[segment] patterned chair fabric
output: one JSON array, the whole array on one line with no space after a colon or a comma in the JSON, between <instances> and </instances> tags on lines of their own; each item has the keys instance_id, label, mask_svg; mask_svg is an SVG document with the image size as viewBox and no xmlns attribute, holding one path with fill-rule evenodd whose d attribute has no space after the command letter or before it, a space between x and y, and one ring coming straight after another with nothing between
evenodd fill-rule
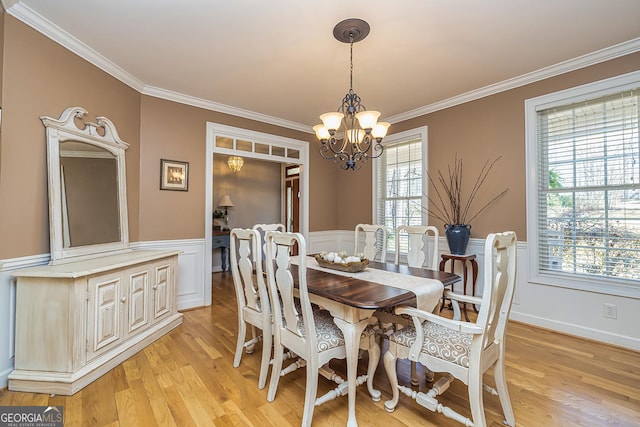
<instances>
[{"instance_id":1,"label":"patterned chair fabric","mask_svg":"<svg viewBox=\"0 0 640 427\"><path fill-rule=\"evenodd\" d=\"M456 331L443 326L430 322L425 322L422 326L424 341L421 348L421 352L459 365L465 367L469 367L469 356L472 339L472 334ZM411 325L398 331L390 336L390 340L400 345L410 348L414 345L417 336L415 327Z\"/></svg>"},{"instance_id":2,"label":"patterned chair fabric","mask_svg":"<svg viewBox=\"0 0 640 427\"><path fill-rule=\"evenodd\" d=\"M483 389L489 389L494 395L498 395L506 419L505 424L515 427L515 419L508 392L505 374L505 349L506 325L511 308L516 276L516 234L512 232L488 234L484 249L484 285L482 298L456 294L450 291L445 292L452 300L481 305L475 323L446 318L411 307L398 307L395 312L411 316L413 324L390 334L389 348L384 357L384 364L392 389L392 399L385 403L385 409L391 413L398 404L400 392L412 398L420 405L434 412L438 412L467 426L486 427L486 422L482 395ZM445 373L426 393L413 391L410 387L399 385L396 370L397 359L404 359L420 363L432 371ZM456 378L468 386L471 420L438 402L437 396L447 390ZM493 367L496 390L483 383L484 373Z\"/></svg>"}]
</instances>

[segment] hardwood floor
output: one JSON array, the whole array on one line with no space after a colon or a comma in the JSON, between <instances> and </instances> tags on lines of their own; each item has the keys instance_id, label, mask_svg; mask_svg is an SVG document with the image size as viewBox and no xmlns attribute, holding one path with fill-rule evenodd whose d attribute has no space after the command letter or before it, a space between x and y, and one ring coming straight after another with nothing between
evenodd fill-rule
<instances>
[{"instance_id":1,"label":"hardwood floor","mask_svg":"<svg viewBox=\"0 0 640 427\"><path fill-rule=\"evenodd\" d=\"M235 296L229 273L215 273L213 283L213 306L184 312L184 324L109 372L73 396L62 396L4 391L0 392L0 405L64 405L65 426L266 426L298 426L301 422L305 375L303 369L282 378L274 403L266 402L267 389L257 390L260 354L259 346L252 355L244 355L240 367L234 370L232 363L237 330ZM640 353L629 351L511 322L508 328L507 353L507 378L517 426L640 426ZM358 388L357 415L360 426L458 426L462 425L423 408L403 395L397 408L391 415L384 410L383 403L391 394L381 360L375 379L376 386L383 392L382 401L372 403L364 386ZM341 426L346 424L347 402L345 396L316 408L313 420L314 426ZM468 415L467 388L457 381L441 398L442 403ZM498 399L485 393L484 398L488 426L498 427L503 423ZM408 384L409 365L401 362L398 367L401 383ZM318 394L328 391L332 384L320 377ZM339 362L332 365L340 372L345 366ZM428 388L422 378L419 388L424 391ZM493 385L492 375L487 375L484 380Z\"/></svg>"}]
</instances>

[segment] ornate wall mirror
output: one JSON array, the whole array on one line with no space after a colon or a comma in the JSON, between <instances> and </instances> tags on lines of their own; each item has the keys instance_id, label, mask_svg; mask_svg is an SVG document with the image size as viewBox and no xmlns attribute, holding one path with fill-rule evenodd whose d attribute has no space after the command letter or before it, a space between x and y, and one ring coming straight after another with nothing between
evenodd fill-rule
<instances>
[{"instance_id":1,"label":"ornate wall mirror","mask_svg":"<svg viewBox=\"0 0 640 427\"><path fill-rule=\"evenodd\" d=\"M97 124L81 121L88 112L80 107L71 107L66 109L58 119L43 116L41 119L46 128L48 169L51 265L88 258L112 252L129 251L126 193L125 151L129 145L121 140L113 123L105 117L97 117Z\"/></svg>"}]
</instances>

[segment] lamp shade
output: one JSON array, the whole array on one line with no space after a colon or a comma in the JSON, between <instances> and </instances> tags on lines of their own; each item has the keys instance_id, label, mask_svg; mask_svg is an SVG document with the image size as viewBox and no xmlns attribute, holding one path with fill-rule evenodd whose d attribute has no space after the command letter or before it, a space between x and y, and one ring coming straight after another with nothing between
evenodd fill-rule
<instances>
[{"instance_id":1,"label":"lamp shade","mask_svg":"<svg viewBox=\"0 0 640 427\"><path fill-rule=\"evenodd\" d=\"M320 140L328 140L331 136L327 128L323 125L317 125L313 127L314 133L315 131L316 137Z\"/></svg>"},{"instance_id":2,"label":"lamp shade","mask_svg":"<svg viewBox=\"0 0 640 427\"><path fill-rule=\"evenodd\" d=\"M355 116L359 123L362 129L372 129L377 124L377 120L381 113L377 111L366 110L356 114Z\"/></svg>"},{"instance_id":3,"label":"lamp shade","mask_svg":"<svg viewBox=\"0 0 640 427\"><path fill-rule=\"evenodd\" d=\"M234 207L234 205L230 198L231 197L227 194L225 194L221 199L218 204L218 206L223 207Z\"/></svg>"},{"instance_id":4,"label":"lamp shade","mask_svg":"<svg viewBox=\"0 0 640 427\"><path fill-rule=\"evenodd\" d=\"M365 135L365 131L361 129L350 129L345 132L345 135L348 142L360 144L363 140Z\"/></svg>"},{"instance_id":5,"label":"lamp shade","mask_svg":"<svg viewBox=\"0 0 640 427\"><path fill-rule=\"evenodd\" d=\"M336 131L340 127L344 114L339 112L332 112L326 113L321 115L320 118L327 130L332 131Z\"/></svg>"},{"instance_id":6,"label":"lamp shade","mask_svg":"<svg viewBox=\"0 0 640 427\"><path fill-rule=\"evenodd\" d=\"M375 138L381 139L385 137L387 133L390 123L386 122L379 122L373 127L372 132L372 136Z\"/></svg>"}]
</instances>

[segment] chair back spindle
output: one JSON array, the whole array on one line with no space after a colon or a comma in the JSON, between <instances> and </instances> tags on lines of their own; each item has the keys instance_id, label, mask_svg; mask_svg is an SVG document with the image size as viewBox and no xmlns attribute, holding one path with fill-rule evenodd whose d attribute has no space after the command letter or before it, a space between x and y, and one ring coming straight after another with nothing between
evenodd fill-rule
<instances>
[{"instance_id":1,"label":"chair back spindle","mask_svg":"<svg viewBox=\"0 0 640 427\"><path fill-rule=\"evenodd\" d=\"M433 226L427 226L417 225L411 226L401 225L396 228L395 245L396 254L395 255L395 263L400 265L400 256L401 254L400 241L406 235L408 246L406 254L408 266L413 267L424 268L438 270L439 248L439 232L437 228ZM428 236L427 238L430 243L425 245L424 236Z\"/></svg>"},{"instance_id":2,"label":"chair back spindle","mask_svg":"<svg viewBox=\"0 0 640 427\"><path fill-rule=\"evenodd\" d=\"M384 262L386 261L386 251L387 231L385 226L373 224L358 224L355 228L355 235L354 256L361 252L367 260L376 260L379 253L379 261ZM364 233L364 244L361 250L360 242L362 233Z\"/></svg>"}]
</instances>

